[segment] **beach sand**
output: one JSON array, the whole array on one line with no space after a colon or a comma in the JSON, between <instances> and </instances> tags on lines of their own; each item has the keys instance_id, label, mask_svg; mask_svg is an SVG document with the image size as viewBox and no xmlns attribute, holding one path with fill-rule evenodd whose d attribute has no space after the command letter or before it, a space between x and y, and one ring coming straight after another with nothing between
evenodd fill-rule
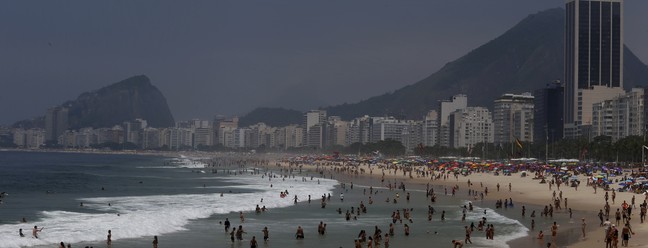
<instances>
[{"instance_id":1,"label":"beach sand","mask_svg":"<svg viewBox=\"0 0 648 248\"><path fill-rule=\"evenodd\" d=\"M400 169L397 174L390 170L385 170L384 182L380 182L384 171L376 166L360 165L358 174L347 172L333 172L333 166L320 166L320 170L324 169L326 173L343 182L353 181L359 184L386 186L386 182L403 182L410 188L420 188L425 189L427 184L450 188L456 185L465 190L468 186L468 179L472 184L471 188L479 192L488 187L488 194L484 199L491 202L500 199L507 199L512 198L517 208L515 211L520 211L521 205L538 206L544 206L552 203L552 195L555 189L557 196L562 189L563 198L568 198L568 207L574 211L573 219L565 218L558 219L554 216L559 226L557 238L557 247L571 247L578 248L605 247L603 227L599 227L598 211L603 208L605 202L604 197L605 191L598 189L596 194L592 187L586 186L586 176L579 176L581 183L578 189L564 185L558 190L555 184L550 191L548 183L541 184L539 180L533 179L533 175L522 177L517 173L507 176L500 175L496 176L491 173L474 173L467 176L451 177L447 179L432 180L428 178L418 177L415 173L403 175ZM648 247L648 225L640 224L638 205L644 201L645 196L626 192L616 192L615 205L610 201L611 208L610 219L615 211L625 200L629 205L634 194L637 207L632 210L631 226L634 232L629 242L629 247ZM545 229L545 243L551 241L551 234L546 227L540 227L536 225L535 231L530 231L529 236L509 243L512 247L528 246L528 244L537 244L537 247L541 246L535 237L539 229ZM587 225L586 238L582 238L581 231L581 218L585 219ZM554 215L568 215L566 209L560 210L555 209ZM303 165L303 170L315 170L318 166L314 165ZM527 207L527 227L529 224L532 207ZM540 211L536 211L536 218L540 217ZM499 182L500 190L496 190ZM511 183L511 190L507 187ZM288 166L285 162L282 166ZM564 208L564 200L561 204ZM483 183L483 188L479 186ZM436 191L438 195L440 191Z\"/></svg>"}]
</instances>

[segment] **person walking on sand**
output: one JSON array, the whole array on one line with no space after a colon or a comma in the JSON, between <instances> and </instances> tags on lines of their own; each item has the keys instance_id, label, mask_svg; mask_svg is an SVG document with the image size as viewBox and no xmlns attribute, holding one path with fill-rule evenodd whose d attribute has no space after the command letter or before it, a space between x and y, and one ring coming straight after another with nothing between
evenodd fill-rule
<instances>
[{"instance_id":1,"label":"person walking on sand","mask_svg":"<svg viewBox=\"0 0 648 248\"><path fill-rule=\"evenodd\" d=\"M630 236L630 234L634 235L635 234L632 230L629 225L629 223L626 223L622 230L622 246L628 247L628 243Z\"/></svg>"},{"instance_id":2,"label":"person walking on sand","mask_svg":"<svg viewBox=\"0 0 648 248\"><path fill-rule=\"evenodd\" d=\"M154 236L154 239L152 243L153 244L153 248L158 248L158 237L156 236Z\"/></svg>"}]
</instances>

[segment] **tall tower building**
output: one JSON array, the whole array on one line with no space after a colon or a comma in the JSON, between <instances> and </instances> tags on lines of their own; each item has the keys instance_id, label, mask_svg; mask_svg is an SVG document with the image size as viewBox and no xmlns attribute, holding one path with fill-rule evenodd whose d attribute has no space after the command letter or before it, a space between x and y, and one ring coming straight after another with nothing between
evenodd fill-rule
<instances>
[{"instance_id":1,"label":"tall tower building","mask_svg":"<svg viewBox=\"0 0 648 248\"><path fill-rule=\"evenodd\" d=\"M546 142L553 143L563 138L563 133L564 117L563 113L564 107L564 87L560 81L548 84L546 88L540 89L534 91L534 124L533 143L542 144Z\"/></svg>"},{"instance_id":2,"label":"tall tower building","mask_svg":"<svg viewBox=\"0 0 648 248\"><path fill-rule=\"evenodd\" d=\"M450 137L451 135L451 130L449 126L449 118L450 114L458 110L467 108L467 103L468 99L466 95L460 94L454 96L449 99L439 101L437 113L438 113L438 120L439 124L437 125L439 134L437 136L439 146L451 147L452 141Z\"/></svg>"},{"instance_id":3,"label":"tall tower building","mask_svg":"<svg viewBox=\"0 0 648 248\"><path fill-rule=\"evenodd\" d=\"M68 109L63 107L55 107L47 110L45 118L45 141L50 142L57 143L59 136L65 132L68 128L69 123L68 122Z\"/></svg>"},{"instance_id":4,"label":"tall tower building","mask_svg":"<svg viewBox=\"0 0 648 248\"><path fill-rule=\"evenodd\" d=\"M304 114L303 122L305 135L304 136L305 140L304 144L309 147L322 148L325 144L325 130L326 118L327 114L325 110L311 110Z\"/></svg>"},{"instance_id":5,"label":"tall tower building","mask_svg":"<svg viewBox=\"0 0 648 248\"><path fill-rule=\"evenodd\" d=\"M592 104L611 99L623 93L623 0L566 0L565 40L565 106L564 111L565 137L569 138L583 135L584 126L590 126L592 121Z\"/></svg>"}]
</instances>

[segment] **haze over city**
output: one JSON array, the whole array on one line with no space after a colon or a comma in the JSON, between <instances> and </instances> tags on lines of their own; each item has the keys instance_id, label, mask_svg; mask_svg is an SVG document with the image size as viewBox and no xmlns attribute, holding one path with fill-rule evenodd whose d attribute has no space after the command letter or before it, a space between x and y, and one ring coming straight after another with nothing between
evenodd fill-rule
<instances>
[{"instance_id":1,"label":"haze over city","mask_svg":"<svg viewBox=\"0 0 648 248\"><path fill-rule=\"evenodd\" d=\"M285 1L177 2L173 1L87 2L12 1L0 3L0 46L4 47L0 61L0 83L4 92L0 96L0 124L10 124L16 121L43 115L46 109L77 97L80 93L97 89L131 76L145 74L163 92L176 119L209 118L216 114L241 115L259 106L296 108L300 110L357 101L388 92L413 83L435 72L446 63L462 56L506 31L526 16L549 8L564 7L563 0L535 1L463 1L406 2L380 1L325 1L317 2ZM625 44L644 62L648 61L648 41L647 18L643 13L648 7L648 2L636 0L625 1Z\"/></svg>"}]
</instances>

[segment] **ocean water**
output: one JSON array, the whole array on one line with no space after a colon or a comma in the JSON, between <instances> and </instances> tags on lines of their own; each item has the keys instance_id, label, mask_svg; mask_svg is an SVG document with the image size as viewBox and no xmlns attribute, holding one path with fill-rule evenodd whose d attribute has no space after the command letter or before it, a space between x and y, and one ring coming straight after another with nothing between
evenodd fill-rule
<instances>
[{"instance_id":1,"label":"ocean water","mask_svg":"<svg viewBox=\"0 0 648 248\"><path fill-rule=\"evenodd\" d=\"M307 172L288 178L273 178L248 172L238 175L228 174L223 167L215 174L196 158L188 157L169 158L148 156L57 153L0 152L0 190L9 194L0 205L0 247L52 247L60 242L71 243L73 247L105 247L107 231L112 230L113 247L150 247L154 235L159 236L160 247L248 247L251 236L256 236L261 247L353 247L353 241L362 229L372 235L375 225L387 233L392 211L412 208L411 236L403 236L402 224L397 223L395 236L390 239L392 247L411 247L428 245L433 242L449 247L451 239L464 239L463 226L478 222L484 215L496 228L496 240L485 240L483 233L475 231L472 238L475 247L506 247L507 241L527 235L528 230L523 224L504 213L476 204L475 210L467 213L466 222L461 222L461 206L468 203L459 197L441 196L433 206L437 211L431 222L427 222L427 206L431 205L421 191L411 191L412 198L408 203L401 191L399 204L384 202L387 197L393 199L396 192L378 188L373 197L375 203L368 205L368 194L363 194L365 187L357 185L343 189L336 180L320 178L316 174ZM221 224L228 217L234 227L242 226L246 232L243 242L231 242ZM343 212L359 205L362 200L369 210L354 220L348 221L334 210L341 208ZM294 235L298 225L305 229L306 240L295 240ZM327 224L327 235L319 236L316 230L320 220ZM32 238L31 231L34 225L44 228L39 239ZM332 194L326 208L319 207L322 194ZM270 231L270 242L263 243L261 230L267 226ZM254 210L257 204L269 208L265 213L256 214ZM279 191L289 190L290 195L285 198L279 197ZM446 222L440 222L440 212L446 210ZM245 221L240 223L238 211L244 211ZM18 231L21 227L26 237L18 237ZM296 194L300 201L294 205L293 198ZM344 202L338 196L344 191ZM312 199L311 203L306 202L309 194ZM25 217L28 223L20 222Z\"/></svg>"}]
</instances>

